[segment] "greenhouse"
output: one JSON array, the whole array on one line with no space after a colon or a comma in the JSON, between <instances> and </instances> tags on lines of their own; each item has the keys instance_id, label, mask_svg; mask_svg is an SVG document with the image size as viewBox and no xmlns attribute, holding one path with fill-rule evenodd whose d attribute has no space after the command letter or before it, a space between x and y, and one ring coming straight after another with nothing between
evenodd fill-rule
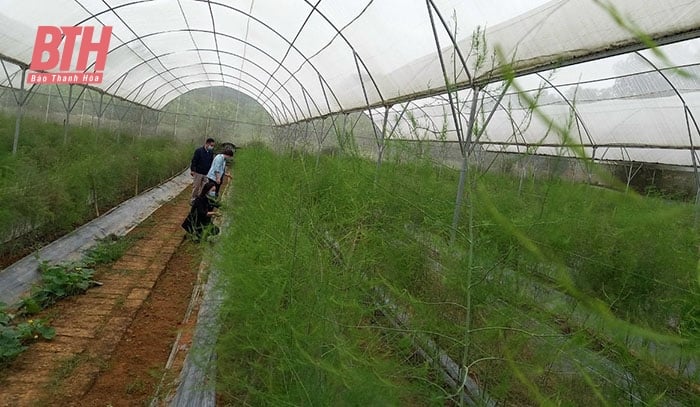
<instances>
[{"instance_id":1,"label":"greenhouse","mask_svg":"<svg viewBox=\"0 0 700 407\"><path fill-rule=\"evenodd\" d=\"M688 0L529 0L502 2L475 0L218 0L37 0L30 3L0 0L0 227L2 231L0 285L0 405L477 405L500 406L541 405L700 405L700 112L700 2ZM211 216L216 227L195 238L180 227L195 199L193 152L212 137L217 157L232 149Z\"/></svg>"}]
</instances>

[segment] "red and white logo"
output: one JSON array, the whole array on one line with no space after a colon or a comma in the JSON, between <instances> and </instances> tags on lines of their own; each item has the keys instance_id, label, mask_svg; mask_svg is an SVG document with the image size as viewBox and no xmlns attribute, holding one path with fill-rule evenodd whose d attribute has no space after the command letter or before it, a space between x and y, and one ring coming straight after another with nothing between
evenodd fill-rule
<instances>
[{"instance_id":1,"label":"red and white logo","mask_svg":"<svg viewBox=\"0 0 700 407\"><path fill-rule=\"evenodd\" d=\"M26 82L34 84L98 84L102 82L112 31L112 26L103 26L98 40L93 42L93 35L95 30L94 26L39 26L37 31L32 58ZM91 52L95 56L94 63L91 68L92 72L85 72ZM76 44L79 44L78 53L75 52Z\"/></svg>"}]
</instances>

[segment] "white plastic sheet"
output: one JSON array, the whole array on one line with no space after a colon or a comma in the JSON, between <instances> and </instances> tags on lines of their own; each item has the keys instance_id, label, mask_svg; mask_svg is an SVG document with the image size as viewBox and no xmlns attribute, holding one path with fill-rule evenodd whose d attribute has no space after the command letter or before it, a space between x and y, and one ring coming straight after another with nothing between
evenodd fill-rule
<instances>
[{"instance_id":1,"label":"white plastic sheet","mask_svg":"<svg viewBox=\"0 0 700 407\"><path fill-rule=\"evenodd\" d=\"M584 83L590 72L610 72L610 79L625 75L608 57L644 47L640 34L664 44L685 41L673 55L686 55L656 62L658 67L697 65L700 58L697 43L690 41L700 33L700 2L693 0L670 0L663 2L647 0L532 0L512 1L506 6L490 0L354 0L236 0L203 1L199 0L106 1L98 0L34 0L31 6L15 0L0 0L0 52L11 77L0 80L0 85L19 86L19 70L31 62L36 27L40 25L71 26L77 25L112 26L113 30L103 81L98 87L111 94L158 109L185 92L197 88L222 85L238 89L260 102L280 125L332 113L374 108L441 94L446 88L445 75L450 85L465 88L473 83L498 82L502 66L506 63L518 73L545 72L558 66L576 65L560 70L567 73L565 82ZM635 144L652 137L655 143L676 143L663 137L677 130L661 126L658 132L633 140ZM654 109L656 102L641 104L645 117L666 113ZM452 45L451 35L458 44L461 58ZM697 80L686 92L698 92ZM576 69L581 61L589 61L584 69ZM689 107L699 116L696 101ZM478 55L486 57L477 68ZM629 137L636 129L623 130ZM462 66L461 56L466 60L467 70ZM444 73L439 56L445 63Z\"/></svg>"}]
</instances>

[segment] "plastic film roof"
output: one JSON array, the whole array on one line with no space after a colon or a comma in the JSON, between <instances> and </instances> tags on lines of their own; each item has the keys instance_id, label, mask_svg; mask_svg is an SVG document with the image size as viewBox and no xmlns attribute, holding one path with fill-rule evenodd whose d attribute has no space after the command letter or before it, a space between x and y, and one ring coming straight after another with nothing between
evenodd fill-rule
<instances>
[{"instance_id":1,"label":"plastic film roof","mask_svg":"<svg viewBox=\"0 0 700 407\"><path fill-rule=\"evenodd\" d=\"M693 39L660 47L657 51L643 50L523 76L516 79L513 87L503 90L503 83L493 83L483 89L477 102L481 112L475 122L485 130L472 137L482 150L555 155L575 155L572 150L563 147L562 135L553 129L548 119L567 131L570 143L580 147L586 156L599 160L647 162L687 166L693 165L693 154L700 142L698 119L700 112L700 39ZM447 94L418 99L393 105L387 115L388 138L456 141L458 137ZM459 125L466 130L473 93L469 89L454 93L455 104L459 106ZM373 109L371 115L378 127L383 126L384 108ZM538 113L534 113L523 96L537 101ZM494 114L489 122L484 124L492 110ZM496 104L502 92L505 96Z\"/></svg>"},{"instance_id":2,"label":"plastic film roof","mask_svg":"<svg viewBox=\"0 0 700 407\"><path fill-rule=\"evenodd\" d=\"M114 27L102 85L97 87L111 94L158 109L181 94L198 87L227 86L242 91L260 102L278 123L288 123L336 112L358 110L371 106L381 106L445 91L445 77L437 50L439 45L450 82L464 88L473 82L489 82L500 70L501 61L508 61L517 72L530 72L642 47L634 32L642 32L661 43L697 36L700 25L700 3L695 0L642 1L638 0L609 1L615 12L606 11L607 2L586 0L512 1L505 5L489 0L355 0L274 0L200 1L194 0L110 1L88 0L34 0L30 3L13 0L0 0L0 55L17 64L11 85L19 86L19 68L30 64L37 25L71 26L105 25ZM487 61L474 70L477 52L472 52L472 36L477 26L482 27L487 46ZM626 27L615 22L614 14L634 24ZM454 53L453 38L462 54ZM464 59L469 70L464 70L460 59Z\"/></svg>"}]
</instances>

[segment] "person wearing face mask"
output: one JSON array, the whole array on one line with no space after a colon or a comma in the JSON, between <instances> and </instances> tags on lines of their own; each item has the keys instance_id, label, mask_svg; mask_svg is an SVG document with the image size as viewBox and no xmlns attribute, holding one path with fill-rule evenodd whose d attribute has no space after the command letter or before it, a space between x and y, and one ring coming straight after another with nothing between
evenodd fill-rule
<instances>
[{"instance_id":1,"label":"person wearing face mask","mask_svg":"<svg viewBox=\"0 0 700 407\"><path fill-rule=\"evenodd\" d=\"M191 160L190 173L193 178L193 185L190 203L191 205L201 193L203 187L207 182L207 175L211 167L214 157L214 152L215 140L212 138L207 138L204 145L196 149Z\"/></svg>"},{"instance_id":2,"label":"person wearing face mask","mask_svg":"<svg viewBox=\"0 0 700 407\"><path fill-rule=\"evenodd\" d=\"M208 234L215 235L219 233L219 228L212 224L212 218L220 214L215 210L219 206L215 197L217 184L210 181L205 184L200 193L194 201L188 215L181 225L191 236L195 241L199 241L206 229Z\"/></svg>"}]
</instances>

